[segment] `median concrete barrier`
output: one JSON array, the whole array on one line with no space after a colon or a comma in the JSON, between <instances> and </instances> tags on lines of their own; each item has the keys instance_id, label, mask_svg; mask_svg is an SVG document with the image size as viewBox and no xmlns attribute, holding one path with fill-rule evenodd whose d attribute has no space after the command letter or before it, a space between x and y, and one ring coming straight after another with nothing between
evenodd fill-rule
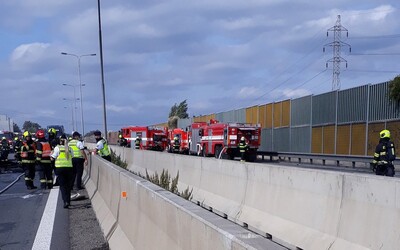
<instances>
[{"instance_id":1,"label":"median concrete barrier","mask_svg":"<svg viewBox=\"0 0 400 250\"><path fill-rule=\"evenodd\" d=\"M111 249L205 249L282 249L282 247L257 234L251 232L208 211L137 176L102 159L98 156L90 155L90 165L87 169L91 173L86 173L89 178L86 183L89 193L92 197L92 204L98 220ZM157 160L166 160L162 157Z\"/></svg>"},{"instance_id":2,"label":"median concrete barrier","mask_svg":"<svg viewBox=\"0 0 400 250\"><path fill-rule=\"evenodd\" d=\"M230 219L259 233L301 249L388 249L397 249L400 244L400 185L399 179L363 174L357 174L271 165L222 160L140 150L127 150L124 154L129 163L128 170L144 174L146 169L150 174L156 172L161 173L162 169L168 169L171 175L179 171L179 188L193 187L193 201L226 215Z\"/></svg>"}]
</instances>

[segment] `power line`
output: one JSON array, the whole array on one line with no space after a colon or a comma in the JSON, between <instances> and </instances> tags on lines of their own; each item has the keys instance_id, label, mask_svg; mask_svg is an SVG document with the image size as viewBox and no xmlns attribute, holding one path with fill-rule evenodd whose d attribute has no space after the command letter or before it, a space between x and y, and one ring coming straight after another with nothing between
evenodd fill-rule
<instances>
[{"instance_id":1,"label":"power line","mask_svg":"<svg viewBox=\"0 0 400 250\"><path fill-rule=\"evenodd\" d=\"M350 55L357 56L385 56L400 55L400 53L353 53L348 55L352 56Z\"/></svg>"},{"instance_id":2,"label":"power line","mask_svg":"<svg viewBox=\"0 0 400 250\"><path fill-rule=\"evenodd\" d=\"M385 35L371 36L367 36L351 37L347 39L385 39L400 38L400 34L391 34L389 35Z\"/></svg>"},{"instance_id":3,"label":"power line","mask_svg":"<svg viewBox=\"0 0 400 250\"><path fill-rule=\"evenodd\" d=\"M354 72L360 72L375 73L400 73L400 71L391 71L385 70L387 71L383 70L362 70L352 69L348 69L345 71Z\"/></svg>"}]
</instances>

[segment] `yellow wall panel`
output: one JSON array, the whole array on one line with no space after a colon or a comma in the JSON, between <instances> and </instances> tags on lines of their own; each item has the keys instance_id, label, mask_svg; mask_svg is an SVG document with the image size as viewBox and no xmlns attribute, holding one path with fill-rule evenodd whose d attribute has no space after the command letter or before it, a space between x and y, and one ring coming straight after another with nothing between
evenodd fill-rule
<instances>
[{"instance_id":1,"label":"yellow wall panel","mask_svg":"<svg viewBox=\"0 0 400 250\"><path fill-rule=\"evenodd\" d=\"M258 108L260 107L256 106L252 109L252 122L250 123L254 124L258 124L259 123Z\"/></svg>"},{"instance_id":2,"label":"yellow wall panel","mask_svg":"<svg viewBox=\"0 0 400 250\"><path fill-rule=\"evenodd\" d=\"M246 123L257 124L258 122L258 106L254 106L252 107L246 108Z\"/></svg>"},{"instance_id":3,"label":"yellow wall panel","mask_svg":"<svg viewBox=\"0 0 400 250\"><path fill-rule=\"evenodd\" d=\"M312 153L322 153L322 127L313 127L312 130Z\"/></svg>"},{"instance_id":4,"label":"yellow wall panel","mask_svg":"<svg viewBox=\"0 0 400 250\"><path fill-rule=\"evenodd\" d=\"M323 153L326 154L334 154L335 138L335 126L333 125L329 125L331 126L327 126L323 127Z\"/></svg>"},{"instance_id":5,"label":"yellow wall panel","mask_svg":"<svg viewBox=\"0 0 400 250\"><path fill-rule=\"evenodd\" d=\"M261 127L262 128L266 128L266 105L261 105L260 107L259 105L258 111L258 115L259 119L258 123L260 123Z\"/></svg>"},{"instance_id":6,"label":"yellow wall panel","mask_svg":"<svg viewBox=\"0 0 400 250\"><path fill-rule=\"evenodd\" d=\"M397 150L397 154L399 157L400 147L400 121L394 121L392 122L387 122L387 126L386 127L391 133L391 139L394 143L395 146Z\"/></svg>"},{"instance_id":7,"label":"yellow wall panel","mask_svg":"<svg viewBox=\"0 0 400 250\"><path fill-rule=\"evenodd\" d=\"M282 102L282 122L281 126L286 127L288 127L290 124L290 100L287 100Z\"/></svg>"},{"instance_id":8,"label":"yellow wall panel","mask_svg":"<svg viewBox=\"0 0 400 250\"><path fill-rule=\"evenodd\" d=\"M271 103L266 105L266 128L272 128L273 124L273 111L272 113L273 109L273 104Z\"/></svg>"},{"instance_id":9,"label":"yellow wall panel","mask_svg":"<svg viewBox=\"0 0 400 250\"><path fill-rule=\"evenodd\" d=\"M352 128L351 133L351 155L365 155L365 150L366 134L365 136L366 130L366 124L354 124L350 127Z\"/></svg>"},{"instance_id":10,"label":"yellow wall panel","mask_svg":"<svg viewBox=\"0 0 400 250\"><path fill-rule=\"evenodd\" d=\"M379 141L379 134L381 130L385 129L385 124L383 123L374 123L368 125L368 136L367 151L369 156L371 156L374 154L375 148Z\"/></svg>"},{"instance_id":11,"label":"yellow wall panel","mask_svg":"<svg viewBox=\"0 0 400 250\"><path fill-rule=\"evenodd\" d=\"M337 131L338 132L337 137L336 154L339 154L348 155L350 151L350 125L340 125L342 126L338 126Z\"/></svg>"},{"instance_id":12,"label":"yellow wall panel","mask_svg":"<svg viewBox=\"0 0 400 250\"><path fill-rule=\"evenodd\" d=\"M281 127L282 108L282 102L278 102L273 104L273 126L274 128L278 128Z\"/></svg>"}]
</instances>

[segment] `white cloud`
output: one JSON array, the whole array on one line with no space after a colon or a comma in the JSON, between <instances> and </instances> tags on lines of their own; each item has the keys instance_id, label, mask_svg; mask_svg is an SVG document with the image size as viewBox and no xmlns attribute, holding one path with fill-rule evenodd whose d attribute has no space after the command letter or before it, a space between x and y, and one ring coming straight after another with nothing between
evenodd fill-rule
<instances>
[{"instance_id":1,"label":"white cloud","mask_svg":"<svg viewBox=\"0 0 400 250\"><path fill-rule=\"evenodd\" d=\"M14 49L14 50L11 54L10 59L11 65L16 69L25 67L29 67L31 65L35 65L36 63L40 63L43 58L47 56L48 49L50 45L51 44L43 43L33 43L29 44L23 44Z\"/></svg>"}]
</instances>

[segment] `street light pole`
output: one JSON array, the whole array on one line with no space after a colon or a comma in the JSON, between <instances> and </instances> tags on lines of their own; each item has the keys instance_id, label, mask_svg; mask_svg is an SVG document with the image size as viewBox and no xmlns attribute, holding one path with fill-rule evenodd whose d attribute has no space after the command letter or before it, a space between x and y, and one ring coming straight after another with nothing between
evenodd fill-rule
<instances>
[{"instance_id":1,"label":"street light pole","mask_svg":"<svg viewBox=\"0 0 400 250\"><path fill-rule=\"evenodd\" d=\"M71 99L63 98L64 101L72 101L74 102L71 102L72 116L72 127L73 131L76 131L76 118L75 120L76 112L76 100L79 100L77 99Z\"/></svg>"},{"instance_id":2,"label":"street light pole","mask_svg":"<svg viewBox=\"0 0 400 250\"><path fill-rule=\"evenodd\" d=\"M67 84L61 84L64 86L68 86L73 88L74 94L74 107L75 113L77 108L76 105L76 101L80 99L78 98L76 98L76 94L75 87L76 87L75 85ZM78 128L77 123L76 125L77 119L75 119L75 126L76 130L74 129L75 132ZM83 84L78 85L80 86Z\"/></svg>"},{"instance_id":3,"label":"street light pole","mask_svg":"<svg viewBox=\"0 0 400 250\"><path fill-rule=\"evenodd\" d=\"M60 53L63 55L73 56L77 58L78 66L78 73L80 92L80 100L81 118L81 123L82 133L83 137L85 135L84 128L84 124L83 105L82 89L81 74L81 58L87 56L96 56L96 54L95 53L89 54L78 55L70 53L62 52Z\"/></svg>"},{"instance_id":4,"label":"street light pole","mask_svg":"<svg viewBox=\"0 0 400 250\"><path fill-rule=\"evenodd\" d=\"M100 3L100 0L97 1L98 5L98 15L99 35L99 47L100 53L101 73L102 86L103 104L103 117L104 129L104 133L105 139L108 139L107 130L106 108L105 91L104 75L103 58L102 38L101 23Z\"/></svg>"},{"instance_id":5,"label":"street light pole","mask_svg":"<svg viewBox=\"0 0 400 250\"><path fill-rule=\"evenodd\" d=\"M72 106L71 109L71 113L72 121L71 119L72 123L72 127L74 131L74 124L73 126L74 122L74 114ZM67 109L69 108L64 106L65 109Z\"/></svg>"}]
</instances>

